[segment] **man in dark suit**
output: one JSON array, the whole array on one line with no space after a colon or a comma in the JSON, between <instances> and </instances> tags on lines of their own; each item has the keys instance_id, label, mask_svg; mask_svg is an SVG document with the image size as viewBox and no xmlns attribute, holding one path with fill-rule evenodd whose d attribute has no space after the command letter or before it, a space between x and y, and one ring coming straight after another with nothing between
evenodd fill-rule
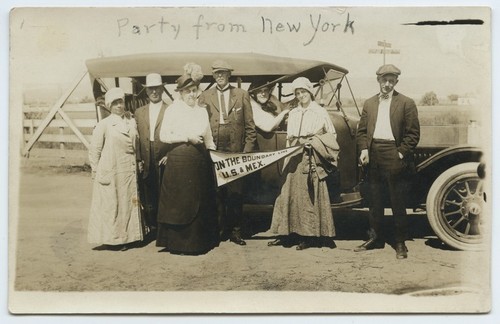
<instances>
[{"instance_id":1,"label":"man in dark suit","mask_svg":"<svg viewBox=\"0 0 500 324\"><path fill-rule=\"evenodd\" d=\"M146 76L145 90L150 102L136 110L135 115L139 136L139 142L137 154L141 182L141 194L145 211L146 221L154 234L157 226L157 215L160 186L162 172L162 167L166 162L166 152L167 144L161 142L159 138L160 127L162 122L164 113L167 106L162 100L163 84L160 74L152 73Z\"/></svg>"},{"instance_id":2,"label":"man in dark suit","mask_svg":"<svg viewBox=\"0 0 500 324\"><path fill-rule=\"evenodd\" d=\"M395 250L397 259L407 258L407 248L405 244L407 237L407 220L405 200L408 194L408 178L414 170L415 166L413 156L413 152L420 139L420 128L417 109L414 101L394 90L401 72L398 68L391 64L380 66L376 73L380 89L380 93L370 98L364 103L362 115L357 129L357 142L360 153L360 162L364 165L369 165L370 199L370 224L369 239L354 250L358 252L384 247L385 243L382 234L381 225L384 214L384 201L389 198L393 213Z\"/></svg>"},{"instance_id":3,"label":"man in dark suit","mask_svg":"<svg viewBox=\"0 0 500 324\"><path fill-rule=\"evenodd\" d=\"M249 94L244 90L232 87L229 83L232 69L227 62L219 60L213 63L212 71L216 86L205 91L199 96L199 106L205 106L208 112L212 133L218 151L238 153L245 152L253 152L256 148L256 134ZM243 224L243 178L232 182L219 189L217 195L217 209L223 240L227 234L230 240L239 245L247 245L241 235L241 228Z\"/></svg>"}]
</instances>

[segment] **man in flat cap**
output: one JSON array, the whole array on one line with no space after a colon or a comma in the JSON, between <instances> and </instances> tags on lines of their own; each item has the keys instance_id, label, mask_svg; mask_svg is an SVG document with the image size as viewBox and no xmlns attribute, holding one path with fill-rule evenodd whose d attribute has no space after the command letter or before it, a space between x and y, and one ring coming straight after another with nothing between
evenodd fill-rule
<instances>
[{"instance_id":1,"label":"man in flat cap","mask_svg":"<svg viewBox=\"0 0 500 324\"><path fill-rule=\"evenodd\" d=\"M218 59L212 65L212 72L216 86L204 91L199 98L199 106L205 106L208 112L213 137L218 151L238 153L243 152L247 153L256 150L256 134L249 94L245 90L233 87L229 83L229 79L233 70L227 62ZM247 245L240 234L243 223L243 177L230 183L218 189L217 196L217 210L221 234L223 241L228 235L231 242L240 245Z\"/></svg>"},{"instance_id":2,"label":"man in flat cap","mask_svg":"<svg viewBox=\"0 0 500 324\"><path fill-rule=\"evenodd\" d=\"M390 202L393 214L394 230L394 245L397 259L406 259L408 251L405 242L408 236L407 231L406 198L408 194L409 184L408 178L415 170L413 152L419 141L420 135L420 128L417 109L414 101L394 90L401 72L397 67L391 64L380 66L376 73L381 92L365 101L357 132L357 142L360 153L360 161L363 166L368 166L368 170L370 189L370 211L369 220L370 224L369 239L353 251L358 252L383 248L386 242L382 234L382 223L386 202Z\"/></svg>"},{"instance_id":3,"label":"man in flat cap","mask_svg":"<svg viewBox=\"0 0 500 324\"><path fill-rule=\"evenodd\" d=\"M164 90L164 85L160 74L156 73L151 73L146 76L146 82L143 86L149 99L149 103L137 109L135 115L139 136L139 143L137 153L141 182L141 194L145 211L145 218L154 235L157 224L157 214L162 168L166 161L167 144L161 142L159 138L160 127L166 107L168 106L162 101L162 94Z\"/></svg>"}]
</instances>

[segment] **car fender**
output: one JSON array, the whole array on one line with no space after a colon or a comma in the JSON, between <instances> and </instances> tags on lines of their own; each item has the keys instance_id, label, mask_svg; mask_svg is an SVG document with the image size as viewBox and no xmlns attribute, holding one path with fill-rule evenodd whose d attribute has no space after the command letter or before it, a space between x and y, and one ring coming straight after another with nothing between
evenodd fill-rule
<instances>
[{"instance_id":1,"label":"car fender","mask_svg":"<svg viewBox=\"0 0 500 324\"><path fill-rule=\"evenodd\" d=\"M425 203L428 191L435 180L444 172L450 168L462 163L473 162L479 162L483 153L480 148L468 145L459 145L440 150L416 165L416 173L412 182L412 195L413 201L409 204L415 207ZM417 148L415 153L417 161L422 158L420 155L424 156L429 153L425 151L435 150L434 148L425 149L427 148Z\"/></svg>"}]
</instances>

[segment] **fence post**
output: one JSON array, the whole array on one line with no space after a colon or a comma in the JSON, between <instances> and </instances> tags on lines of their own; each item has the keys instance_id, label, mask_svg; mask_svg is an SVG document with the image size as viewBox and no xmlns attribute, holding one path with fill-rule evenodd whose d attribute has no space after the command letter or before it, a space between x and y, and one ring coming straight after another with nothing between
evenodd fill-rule
<instances>
[{"instance_id":1,"label":"fence post","mask_svg":"<svg viewBox=\"0 0 500 324\"><path fill-rule=\"evenodd\" d=\"M28 119L29 123L29 130L30 137L31 139L31 135L32 137L34 133L34 123L33 119ZM23 138L25 144L26 141Z\"/></svg>"},{"instance_id":2,"label":"fence post","mask_svg":"<svg viewBox=\"0 0 500 324\"><path fill-rule=\"evenodd\" d=\"M467 143L473 145L479 145L479 138L477 121L475 120L470 120L469 124L467 126Z\"/></svg>"},{"instance_id":3,"label":"fence post","mask_svg":"<svg viewBox=\"0 0 500 324\"><path fill-rule=\"evenodd\" d=\"M60 141L60 157L61 159L65 159L65 151L64 134L64 127L59 127Z\"/></svg>"}]
</instances>

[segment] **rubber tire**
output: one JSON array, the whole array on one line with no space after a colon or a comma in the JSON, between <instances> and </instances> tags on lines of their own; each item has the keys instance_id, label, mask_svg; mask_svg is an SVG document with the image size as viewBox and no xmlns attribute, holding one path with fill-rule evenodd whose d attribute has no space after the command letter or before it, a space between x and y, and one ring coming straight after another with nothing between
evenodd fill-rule
<instances>
[{"instance_id":1,"label":"rubber tire","mask_svg":"<svg viewBox=\"0 0 500 324\"><path fill-rule=\"evenodd\" d=\"M465 178L475 178L479 181L481 180L477 173L479 163L471 162L467 163L463 163L452 167L440 175L433 183L428 193L426 202L427 208L427 217L430 224L436 235L446 244L456 249L468 251L475 251L484 249L484 234L470 237L455 237L448 232L445 227L446 220L442 217L440 209L442 199L446 188L450 186L450 184ZM484 215L484 207L482 213Z\"/></svg>"}]
</instances>

